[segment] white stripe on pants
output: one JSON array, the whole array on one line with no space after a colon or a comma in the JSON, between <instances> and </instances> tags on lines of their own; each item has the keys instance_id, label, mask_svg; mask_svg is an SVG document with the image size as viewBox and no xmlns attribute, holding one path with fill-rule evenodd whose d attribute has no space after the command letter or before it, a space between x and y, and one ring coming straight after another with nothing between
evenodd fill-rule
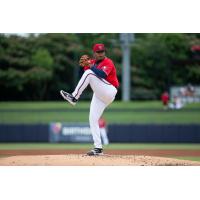
<instances>
[{"instance_id":1,"label":"white stripe on pants","mask_svg":"<svg viewBox=\"0 0 200 200\"><path fill-rule=\"evenodd\" d=\"M115 98L116 92L117 94L117 89L112 85L107 82L106 80L98 78L94 73L94 72L90 70L86 70L82 77L81 78L77 86L72 94L74 97L78 99L87 86L90 84L91 87L94 93L92 99L90 107L89 121L92 134L94 142L94 146L97 148L102 148L102 144L100 134L100 130L98 121L103 113L104 109L111 103L112 103Z\"/></svg>"}]
</instances>

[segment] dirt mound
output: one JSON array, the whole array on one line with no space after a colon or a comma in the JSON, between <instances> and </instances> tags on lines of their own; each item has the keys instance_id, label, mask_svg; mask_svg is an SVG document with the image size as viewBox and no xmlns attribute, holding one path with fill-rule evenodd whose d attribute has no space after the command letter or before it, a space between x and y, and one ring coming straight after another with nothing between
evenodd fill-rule
<instances>
[{"instance_id":1,"label":"dirt mound","mask_svg":"<svg viewBox=\"0 0 200 200\"><path fill-rule=\"evenodd\" d=\"M170 150L164 149L147 149L143 150L131 149L126 149L121 150L119 149L115 149L113 150L108 150L104 151L105 154L114 155L139 155L150 156L167 157L182 156L200 157L200 150L177 149L168 149ZM59 155L78 154L84 154L88 151L84 149L71 149L66 150L62 149L18 149L16 150L0 150L0 157L3 156L25 155Z\"/></svg>"},{"instance_id":2,"label":"dirt mound","mask_svg":"<svg viewBox=\"0 0 200 200\"><path fill-rule=\"evenodd\" d=\"M0 165L3 166L200 166L200 162L191 161L160 157L149 156L135 155L114 155L94 156L92 157L81 154L70 154L68 155L44 155L14 156L4 157L0 158Z\"/></svg>"}]
</instances>

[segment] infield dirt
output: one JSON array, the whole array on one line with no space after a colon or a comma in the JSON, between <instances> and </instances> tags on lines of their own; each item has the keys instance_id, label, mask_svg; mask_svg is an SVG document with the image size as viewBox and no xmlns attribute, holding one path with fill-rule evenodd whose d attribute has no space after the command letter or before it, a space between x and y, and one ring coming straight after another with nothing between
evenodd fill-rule
<instances>
[{"instance_id":1,"label":"infield dirt","mask_svg":"<svg viewBox=\"0 0 200 200\"><path fill-rule=\"evenodd\" d=\"M88 156L81 154L69 154L67 155L26 155L2 157L0 159L0 165L3 166L200 166L200 162L193 161L181 160L169 158L149 156L137 155L114 155L92 156Z\"/></svg>"}]
</instances>

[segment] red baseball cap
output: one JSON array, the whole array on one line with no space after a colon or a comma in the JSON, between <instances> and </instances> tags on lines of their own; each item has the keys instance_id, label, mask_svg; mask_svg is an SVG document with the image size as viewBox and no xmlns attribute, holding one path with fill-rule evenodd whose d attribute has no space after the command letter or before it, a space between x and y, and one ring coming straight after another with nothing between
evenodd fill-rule
<instances>
[{"instance_id":1,"label":"red baseball cap","mask_svg":"<svg viewBox=\"0 0 200 200\"><path fill-rule=\"evenodd\" d=\"M95 44L93 47L93 52L104 51L105 51L105 47L104 44Z\"/></svg>"}]
</instances>

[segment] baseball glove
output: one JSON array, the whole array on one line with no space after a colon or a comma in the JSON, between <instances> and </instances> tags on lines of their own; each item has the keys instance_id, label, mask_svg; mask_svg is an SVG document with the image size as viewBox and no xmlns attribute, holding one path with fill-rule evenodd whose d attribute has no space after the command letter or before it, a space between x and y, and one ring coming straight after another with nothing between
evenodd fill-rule
<instances>
[{"instance_id":1,"label":"baseball glove","mask_svg":"<svg viewBox=\"0 0 200 200\"><path fill-rule=\"evenodd\" d=\"M79 61L79 64L81 67L90 66L90 57L88 55L85 55L81 56L81 57Z\"/></svg>"}]
</instances>

